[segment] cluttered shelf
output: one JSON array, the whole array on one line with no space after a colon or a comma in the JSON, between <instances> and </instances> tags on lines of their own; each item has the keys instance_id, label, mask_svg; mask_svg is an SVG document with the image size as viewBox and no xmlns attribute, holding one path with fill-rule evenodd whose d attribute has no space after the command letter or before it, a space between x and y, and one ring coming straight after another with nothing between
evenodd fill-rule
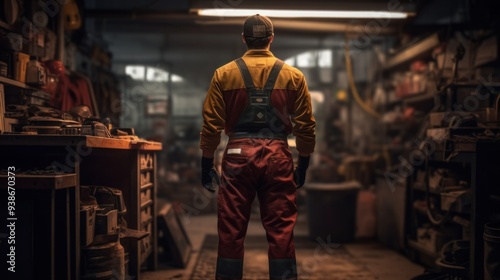
<instances>
[{"instance_id":1,"label":"cluttered shelf","mask_svg":"<svg viewBox=\"0 0 500 280\"><path fill-rule=\"evenodd\" d=\"M441 87L442 90L449 88L473 88L477 87L478 88L483 87L487 89L492 88L496 89L500 88L500 82L494 82L483 80L485 81L471 82L458 82L447 84ZM491 93L497 93L499 92L491 91Z\"/></svg>"},{"instance_id":2,"label":"cluttered shelf","mask_svg":"<svg viewBox=\"0 0 500 280\"><path fill-rule=\"evenodd\" d=\"M396 70L402 66L414 60L424 57L429 56L434 48L440 44L440 36L437 32L419 41L403 48L389 58L383 67L383 71L386 72Z\"/></svg>"},{"instance_id":3,"label":"cluttered shelf","mask_svg":"<svg viewBox=\"0 0 500 280\"><path fill-rule=\"evenodd\" d=\"M495 153L499 153L500 149L499 145L500 141L490 140L492 141L481 141L461 142L447 141L443 143L436 142L437 148L433 153L429 155L429 160L437 162L462 163L470 163L474 161L478 154L482 154L485 155Z\"/></svg>"},{"instance_id":4,"label":"cluttered shelf","mask_svg":"<svg viewBox=\"0 0 500 280\"><path fill-rule=\"evenodd\" d=\"M410 184L409 192L411 196L420 199L411 205L410 218L414 221L418 221L418 225L408 223L413 235L407 239L408 246L414 250L411 254L418 253L425 256L431 256L430 262L422 262L429 266L441 268L443 266L438 263L439 252L443 251L446 245L465 240L469 251L464 257L470 261L460 268L472 279L482 279L483 227L489 220L489 215L496 212L495 202L488 198L496 194L495 188L499 184L495 174L499 164L498 160L500 152L498 129L490 129L478 127L461 127L459 128L432 128L427 136L435 137L429 144L432 148L427 156L429 160L428 170L432 173L428 175L429 188L425 185L423 177L418 174ZM435 242L438 233L445 239L440 243ZM430 223L434 224L431 228L436 234L427 234ZM431 176L435 171L443 176ZM441 228L448 230L439 233ZM446 137L436 137L440 134ZM432 255L429 249L434 252Z\"/></svg>"}]
</instances>

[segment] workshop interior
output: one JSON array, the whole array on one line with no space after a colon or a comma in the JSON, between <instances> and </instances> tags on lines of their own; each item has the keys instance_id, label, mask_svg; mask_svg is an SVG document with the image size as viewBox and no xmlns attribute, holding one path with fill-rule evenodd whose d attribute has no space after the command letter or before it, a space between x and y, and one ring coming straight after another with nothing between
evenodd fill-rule
<instances>
[{"instance_id":1,"label":"workshop interior","mask_svg":"<svg viewBox=\"0 0 500 280\"><path fill-rule=\"evenodd\" d=\"M316 125L316 147L311 156L305 184L296 191L298 216L294 231L298 279L345 280L500 279L500 157L500 0L363 0L313 1L213 0L140 1L126 0L1 0L0 9L0 279L142 279L213 279L217 260L217 195L206 191L201 184L200 141L203 103L215 69L242 56L247 50L241 36L244 19L253 14L267 15L273 22L275 36L270 49L274 55L305 74ZM255 198L245 241L244 279L269 279L266 234L261 224L259 202ZM215 167L220 171L227 137L224 133L215 155ZM296 164L298 154L293 134L287 140Z\"/></svg>"}]
</instances>

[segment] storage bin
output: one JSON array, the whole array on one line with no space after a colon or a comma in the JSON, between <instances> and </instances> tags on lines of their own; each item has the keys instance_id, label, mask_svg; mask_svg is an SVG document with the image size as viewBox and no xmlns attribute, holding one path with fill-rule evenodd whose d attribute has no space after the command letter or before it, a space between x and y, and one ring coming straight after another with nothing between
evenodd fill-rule
<instances>
[{"instance_id":1,"label":"storage bin","mask_svg":"<svg viewBox=\"0 0 500 280\"><path fill-rule=\"evenodd\" d=\"M357 196L361 185L356 181L350 181L341 183L310 183L305 185L307 204L307 211L309 227L309 238L315 241L319 238L326 242L330 242L341 243L353 241L355 236L356 214L356 206Z\"/></svg>"}]
</instances>

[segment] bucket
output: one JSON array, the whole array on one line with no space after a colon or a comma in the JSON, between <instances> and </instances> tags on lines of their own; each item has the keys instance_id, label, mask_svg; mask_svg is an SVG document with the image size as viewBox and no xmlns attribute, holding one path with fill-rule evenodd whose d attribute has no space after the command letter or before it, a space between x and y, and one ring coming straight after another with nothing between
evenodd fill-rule
<instances>
[{"instance_id":1,"label":"bucket","mask_svg":"<svg viewBox=\"0 0 500 280\"><path fill-rule=\"evenodd\" d=\"M125 256L124 247L118 242L111 242L96 246L90 246L83 249L82 254L82 260L81 279L104 280L125 280Z\"/></svg>"},{"instance_id":2,"label":"bucket","mask_svg":"<svg viewBox=\"0 0 500 280\"><path fill-rule=\"evenodd\" d=\"M125 264L125 251L123 246L118 242L114 249L114 251L112 255L113 261L113 276L114 276L113 280L125 280L126 273Z\"/></svg>"},{"instance_id":3,"label":"bucket","mask_svg":"<svg viewBox=\"0 0 500 280\"><path fill-rule=\"evenodd\" d=\"M483 236L484 242L484 266L485 280L500 280L500 221L496 222L486 223L484 227L484 232Z\"/></svg>"},{"instance_id":4,"label":"bucket","mask_svg":"<svg viewBox=\"0 0 500 280\"><path fill-rule=\"evenodd\" d=\"M353 241L355 236L356 220L356 205L358 193L361 186L357 181L352 181L341 183L310 183L305 186L307 197L307 206L309 229L309 238L315 241L319 238L327 242L343 243Z\"/></svg>"}]
</instances>

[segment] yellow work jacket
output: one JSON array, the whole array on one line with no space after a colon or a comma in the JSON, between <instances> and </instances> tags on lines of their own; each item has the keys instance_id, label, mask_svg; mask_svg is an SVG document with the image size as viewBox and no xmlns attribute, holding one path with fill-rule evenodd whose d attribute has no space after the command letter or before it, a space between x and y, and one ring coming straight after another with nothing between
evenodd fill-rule
<instances>
[{"instance_id":1,"label":"yellow work jacket","mask_svg":"<svg viewBox=\"0 0 500 280\"><path fill-rule=\"evenodd\" d=\"M229 136L235 127L248 102L248 96L240 70L235 62L231 61L216 70L214 74L203 105L203 123L200 138L200 148L205 152L212 154L217 148L220 142L220 135L223 129ZM311 99L304 75L297 69L285 63L276 81L271 97L271 102L276 112L284 123L288 132L295 136L298 153L308 154L314 152L315 142L315 129L316 123L312 113ZM263 87L277 58L269 50L248 50L242 57L253 79L255 86L259 88Z\"/></svg>"}]
</instances>

